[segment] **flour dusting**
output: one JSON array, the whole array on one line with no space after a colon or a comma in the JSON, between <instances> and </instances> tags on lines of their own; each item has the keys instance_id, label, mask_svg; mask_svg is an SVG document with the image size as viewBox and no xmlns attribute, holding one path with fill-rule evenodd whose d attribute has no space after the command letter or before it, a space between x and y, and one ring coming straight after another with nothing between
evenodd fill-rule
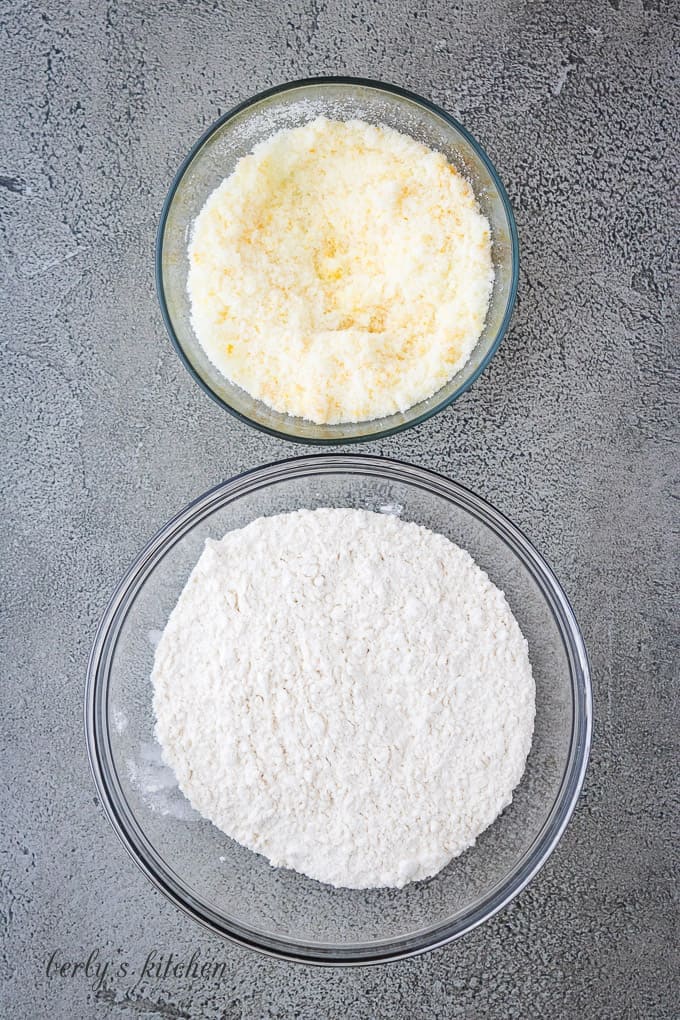
<instances>
[{"instance_id":1,"label":"flour dusting","mask_svg":"<svg viewBox=\"0 0 680 1020\"><path fill-rule=\"evenodd\" d=\"M148 807L155 813L172 817L184 821L196 820L199 816L179 791L176 776L163 760L161 750L157 744L142 743L139 748L136 758L130 758L126 761L128 776L132 785L143 798Z\"/></svg>"},{"instance_id":2,"label":"flour dusting","mask_svg":"<svg viewBox=\"0 0 680 1020\"><path fill-rule=\"evenodd\" d=\"M152 629L148 631L147 639L152 648L156 648L162 636L162 631L157 629Z\"/></svg>"}]
</instances>

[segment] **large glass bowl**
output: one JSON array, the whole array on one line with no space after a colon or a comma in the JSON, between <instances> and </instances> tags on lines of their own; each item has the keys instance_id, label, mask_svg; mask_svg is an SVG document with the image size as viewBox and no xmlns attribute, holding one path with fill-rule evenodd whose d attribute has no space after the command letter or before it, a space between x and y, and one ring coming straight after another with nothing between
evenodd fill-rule
<instances>
[{"instance_id":1,"label":"large glass bowl","mask_svg":"<svg viewBox=\"0 0 680 1020\"><path fill-rule=\"evenodd\" d=\"M169 334L182 362L202 388L224 408L249 424L281 438L315 444L338 444L380 438L418 424L450 404L472 384L489 362L507 329L515 299L519 262L517 231L508 197L488 156L470 134L447 113L422 98L393 86L352 78L319 78L283 85L253 97L224 115L199 139L179 169L163 207L156 245L156 278L160 305ZM275 411L228 380L209 360L192 329L187 284L189 266L187 248L192 225L210 193L234 168L238 160L277 130L298 126L320 115L342 120L357 118L373 123L383 123L443 153L471 182L482 211L490 222L495 280L484 330L467 364L432 396L403 412L365 422L322 425Z\"/></svg>"},{"instance_id":2,"label":"large glass bowl","mask_svg":"<svg viewBox=\"0 0 680 1020\"><path fill-rule=\"evenodd\" d=\"M330 964L374 963L412 955L455 939L495 914L526 885L554 849L574 808L586 767L591 731L591 690L586 652L573 612L550 568L516 527L475 494L432 472L387 459L326 454L300 458L251 470L205 493L166 524L143 551L117 589L100 625L89 665L86 704L87 741L95 781L111 821L129 852L153 883L186 912L218 934L274 955L307 962ZM154 645L208 537L218 537L263 515L325 506L360 508L399 515L443 534L468 550L504 593L527 639L536 683L535 733L525 773L511 804L473 846L434 877L401 889L347 890L333 888L291 871L272 868L264 858L242 847L194 812L178 789L171 771L163 766L154 735L151 674Z\"/></svg>"}]
</instances>

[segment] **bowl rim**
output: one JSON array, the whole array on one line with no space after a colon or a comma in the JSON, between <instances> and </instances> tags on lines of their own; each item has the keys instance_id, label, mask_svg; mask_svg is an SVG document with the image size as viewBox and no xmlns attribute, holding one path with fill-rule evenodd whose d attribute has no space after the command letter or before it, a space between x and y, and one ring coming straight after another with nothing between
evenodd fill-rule
<instances>
[{"instance_id":1,"label":"bowl rim","mask_svg":"<svg viewBox=\"0 0 680 1020\"><path fill-rule=\"evenodd\" d=\"M572 815L585 778L592 736L592 695L590 669L584 641L570 603L550 566L518 527L482 497L437 472L394 459L369 455L321 453L284 459L242 472L202 493L166 522L143 548L114 591L98 627L88 664L84 706L85 739L94 783L107 816L123 846L148 879L180 909L209 930L227 940L288 961L327 966L352 966L389 962L414 956L459 939L507 906L538 873L558 843ZM491 528L506 542L532 575L555 616L569 662L572 693L571 737L567 762L554 802L535 838L511 870L482 897L469 904L451 920L401 936L361 943L338 944L290 939L261 932L226 918L192 895L177 874L160 857L146 837L119 786L109 738L108 713L109 669L122 624L148 574L178 540L211 510L278 481L337 472L385 477L408 483L454 502Z\"/></svg>"},{"instance_id":2,"label":"bowl rim","mask_svg":"<svg viewBox=\"0 0 680 1020\"><path fill-rule=\"evenodd\" d=\"M213 401L240 421L268 435L291 442L324 447L374 441L394 435L421 424L448 407L471 387L487 367L507 332L513 313L519 281L519 238L513 210L506 190L493 163L480 143L459 121L435 103L399 86L367 78L331 75L306 78L284 83L259 92L232 107L211 124L193 145L177 170L163 204L156 234L154 259L156 291L165 327L174 348L184 366L194 380ZM389 93L417 104L444 120L465 138L486 168L498 193L508 221L511 252L511 280L504 314L493 343L476 369L450 394L436 405L411 420L364 435L335 437L313 437L297 435L259 422L238 410L213 390L192 364L177 335L168 307L163 279L163 252L167 220L178 188L185 174L204 144L232 118L265 99L297 89L323 84L357 86Z\"/></svg>"}]
</instances>

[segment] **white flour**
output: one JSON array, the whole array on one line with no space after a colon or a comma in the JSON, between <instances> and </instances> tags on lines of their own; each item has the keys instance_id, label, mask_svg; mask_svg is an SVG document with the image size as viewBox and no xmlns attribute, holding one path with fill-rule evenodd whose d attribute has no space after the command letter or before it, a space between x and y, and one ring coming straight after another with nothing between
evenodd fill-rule
<instances>
[{"instance_id":1,"label":"white flour","mask_svg":"<svg viewBox=\"0 0 680 1020\"><path fill-rule=\"evenodd\" d=\"M230 836L272 861L332 885L357 888L402 885L434 874L474 842L510 801L523 773L532 738L535 695L526 643L505 599L467 553L442 536L393 516L346 509L321 509L260 519L217 542L209 541L171 615L156 652L153 676L157 734L167 760L192 805Z\"/></svg>"}]
</instances>

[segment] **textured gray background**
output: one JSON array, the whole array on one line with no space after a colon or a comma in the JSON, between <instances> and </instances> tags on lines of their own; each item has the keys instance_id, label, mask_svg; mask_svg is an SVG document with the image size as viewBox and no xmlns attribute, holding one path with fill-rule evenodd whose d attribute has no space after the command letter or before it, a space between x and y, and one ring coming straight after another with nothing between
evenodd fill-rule
<instances>
[{"instance_id":1,"label":"textured gray background","mask_svg":"<svg viewBox=\"0 0 680 1020\"><path fill-rule=\"evenodd\" d=\"M17 1020L40 1017L342 1018L387 1017L670 1017L676 1014L673 820L678 794L672 641L673 251L678 228L672 13L662 2L631 0L545 4L523 0L370 4L367 0L188 4L113 1L45 5L16 0L0 12L2 303L4 484L2 662L1 1012ZM519 300L511 331L485 375L457 405L420 428L366 449L434 467L475 489L519 523L554 565L575 605L592 658L596 719L591 767L576 815L555 855L526 892L504 913L454 946L388 968L321 971L268 960L212 939L153 890L119 845L95 797L84 749L81 708L87 657L98 619L116 582L148 536L187 500L236 471L296 452L290 444L263 437L228 417L201 393L177 360L161 325L152 276L154 234L161 203L179 162L199 133L230 105L269 85L315 73L354 74L397 82L439 102L477 134L499 169L516 208L523 258ZM84 977L46 977L48 956L82 960L93 949L140 967L149 949L186 954L195 949L227 965L222 985L149 982L126 997L129 982L116 980L99 996Z\"/></svg>"}]
</instances>

